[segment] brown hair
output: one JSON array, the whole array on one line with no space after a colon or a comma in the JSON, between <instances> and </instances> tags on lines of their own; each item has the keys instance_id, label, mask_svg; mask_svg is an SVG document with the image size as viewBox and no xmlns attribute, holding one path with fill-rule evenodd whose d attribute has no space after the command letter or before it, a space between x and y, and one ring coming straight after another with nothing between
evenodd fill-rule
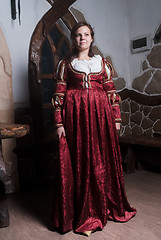
<instances>
[{"instance_id":1,"label":"brown hair","mask_svg":"<svg viewBox=\"0 0 161 240\"><path fill-rule=\"evenodd\" d=\"M70 56L67 58L70 60L74 59L73 58L78 56L78 50L75 45L74 43L76 35L76 31L81 27L83 26L87 26L90 30L91 35L92 39L94 39L94 32L92 27L91 26L91 25L86 22L78 22L78 24L77 22L73 28L72 27L71 33L72 47ZM88 55L89 57L93 57L94 55L92 51L92 45L94 40L93 40L91 44Z\"/></svg>"}]
</instances>

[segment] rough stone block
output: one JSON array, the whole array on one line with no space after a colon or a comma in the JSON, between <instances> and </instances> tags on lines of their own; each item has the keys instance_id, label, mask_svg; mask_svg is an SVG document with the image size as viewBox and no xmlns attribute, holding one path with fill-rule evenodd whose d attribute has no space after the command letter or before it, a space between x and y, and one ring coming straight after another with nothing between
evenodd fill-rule
<instances>
[{"instance_id":1,"label":"rough stone block","mask_svg":"<svg viewBox=\"0 0 161 240\"><path fill-rule=\"evenodd\" d=\"M135 125L132 129L132 135L136 136L141 135L143 135L143 131L141 127L137 125Z\"/></svg>"},{"instance_id":2,"label":"rough stone block","mask_svg":"<svg viewBox=\"0 0 161 240\"><path fill-rule=\"evenodd\" d=\"M134 113L139 110L139 104L134 101L131 101L131 112Z\"/></svg>"},{"instance_id":3,"label":"rough stone block","mask_svg":"<svg viewBox=\"0 0 161 240\"><path fill-rule=\"evenodd\" d=\"M148 94L161 94L161 70L157 70L153 76L152 79L148 85L145 89L145 92Z\"/></svg>"},{"instance_id":4,"label":"rough stone block","mask_svg":"<svg viewBox=\"0 0 161 240\"><path fill-rule=\"evenodd\" d=\"M127 126L125 126L124 135L127 136L131 135L132 133L131 127Z\"/></svg>"},{"instance_id":5,"label":"rough stone block","mask_svg":"<svg viewBox=\"0 0 161 240\"><path fill-rule=\"evenodd\" d=\"M153 107L148 106L144 106L143 108L143 112L146 117L150 112L152 108Z\"/></svg>"},{"instance_id":6,"label":"rough stone block","mask_svg":"<svg viewBox=\"0 0 161 240\"><path fill-rule=\"evenodd\" d=\"M130 114L128 113L121 113L122 125L124 126L129 124L130 116Z\"/></svg>"},{"instance_id":7,"label":"rough stone block","mask_svg":"<svg viewBox=\"0 0 161 240\"><path fill-rule=\"evenodd\" d=\"M137 113L131 115L131 117L130 121L135 123L139 125L140 125L142 118L143 117L141 112L137 111L139 112L135 112Z\"/></svg>"},{"instance_id":8,"label":"rough stone block","mask_svg":"<svg viewBox=\"0 0 161 240\"><path fill-rule=\"evenodd\" d=\"M125 101L122 102L121 107L122 111L128 113L130 112L130 103L129 102L125 100Z\"/></svg>"},{"instance_id":9,"label":"rough stone block","mask_svg":"<svg viewBox=\"0 0 161 240\"><path fill-rule=\"evenodd\" d=\"M125 80L123 78L119 78L115 80L114 81L114 85L116 89L116 91L121 90L123 90L125 88L126 84Z\"/></svg>"},{"instance_id":10,"label":"rough stone block","mask_svg":"<svg viewBox=\"0 0 161 240\"><path fill-rule=\"evenodd\" d=\"M151 137L152 137L153 133L153 129L151 128L149 129L144 131L144 136Z\"/></svg>"},{"instance_id":11,"label":"rough stone block","mask_svg":"<svg viewBox=\"0 0 161 240\"><path fill-rule=\"evenodd\" d=\"M153 107L149 115L149 117L152 121L156 121L156 120L161 118L161 106L156 106L154 107Z\"/></svg>"},{"instance_id":12,"label":"rough stone block","mask_svg":"<svg viewBox=\"0 0 161 240\"><path fill-rule=\"evenodd\" d=\"M143 64L142 65L142 70L144 71L148 69L148 64L147 60L144 60Z\"/></svg>"},{"instance_id":13,"label":"rough stone block","mask_svg":"<svg viewBox=\"0 0 161 240\"><path fill-rule=\"evenodd\" d=\"M154 125L153 129L155 133L156 132L161 132L161 120L158 120Z\"/></svg>"},{"instance_id":14,"label":"rough stone block","mask_svg":"<svg viewBox=\"0 0 161 240\"><path fill-rule=\"evenodd\" d=\"M156 68L161 68L161 47L159 44L158 46L154 46L151 51L151 53L147 56L147 60L148 60L151 67Z\"/></svg>"},{"instance_id":15,"label":"rough stone block","mask_svg":"<svg viewBox=\"0 0 161 240\"><path fill-rule=\"evenodd\" d=\"M132 87L140 92L143 92L146 84L149 80L151 76L151 70L149 70L145 72L140 76L134 79L132 86Z\"/></svg>"},{"instance_id":16,"label":"rough stone block","mask_svg":"<svg viewBox=\"0 0 161 240\"><path fill-rule=\"evenodd\" d=\"M147 129L151 128L153 125L153 121L145 117L142 122L141 126L144 130Z\"/></svg>"}]
</instances>

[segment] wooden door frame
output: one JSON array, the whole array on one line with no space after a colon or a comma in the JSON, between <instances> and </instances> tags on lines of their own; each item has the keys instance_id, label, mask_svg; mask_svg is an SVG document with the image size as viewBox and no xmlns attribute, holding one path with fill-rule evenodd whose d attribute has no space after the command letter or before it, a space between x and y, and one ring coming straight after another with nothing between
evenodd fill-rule
<instances>
[{"instance_id":1,"label":"wooden door frame","mask_svg":"<svg viewBox=\"0 0 161 240\"><path fill-rule=\"evenodd\" d=\"M48 1L52 6L50 10L43 16L37 25L32 35L30 43L29 52L29 59L28 70L29 84L30 100L30 104L33 122L33 130L34 134L35 144L39 144L40 140L41 138L42 140L43 132L43 116L42 112L41 91L41 65L40 67L41 59L41 52L44 40L49 32L53 27L57 20L61 18L62 20L68 28L70 30L75 25L76 21L75 19L68 9L76 0L59 0L55 1L45 0Z\"/></svg>"}]
</instances>

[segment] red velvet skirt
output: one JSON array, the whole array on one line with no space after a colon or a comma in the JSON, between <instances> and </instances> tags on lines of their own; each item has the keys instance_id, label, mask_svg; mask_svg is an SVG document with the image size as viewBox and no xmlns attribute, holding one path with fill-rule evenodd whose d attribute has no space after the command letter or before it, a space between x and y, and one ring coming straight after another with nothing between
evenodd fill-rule
<instances>
[{"instance_id":1,"label":"red velvet skirt","mask_svg":"<svg viewBox=\"0 0 161 240\"><path fill-rule=\"evenodd\" d=\"M108 219L121 222L126 222L136 214L136 210L129 205L125 192L120 150L118 140L116 128L111 106L105 92L101 90L69 90L67 91L62 113L64 126L66 133L66 138L62 137L59 141L59 151L57 175L57 190L55 194L53 219L52 224L54 228L59 228L63 233L72 229L77 232L82 232L90 230L101 230L106 224Z\"/></svg>"}]
</instances>

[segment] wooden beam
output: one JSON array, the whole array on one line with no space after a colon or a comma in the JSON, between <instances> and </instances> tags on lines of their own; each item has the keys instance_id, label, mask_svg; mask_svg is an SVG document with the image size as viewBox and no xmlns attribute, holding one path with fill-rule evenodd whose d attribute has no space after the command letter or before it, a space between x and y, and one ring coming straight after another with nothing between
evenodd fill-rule
<instances>
[{"instance_id":1,"label":"wooden beam","mask_svg":"<svg viewBox=\"0 0 161 240\"><path fill-rule=\"evenodd\" d=\"M52 8L48 11L42 19L44 26L44 31L45 37L46 35L52 28L54 23L65 14L68 10L68 8L77 0L60 0L53 3L55 4L52 4ZM57 11L54 10L57 9Z\"/></svg>"},{"instance_id":2,"label":"wooden beam","mask_svg":"<svg viewBox=\"0 0 161 240\"><path fill-rule=\"evenodd\" d=\"M71 31L71 30L76 23L76 20L69 10L61 17L61 18L70 31Z\"/></svg>"},{"instance_id":3,"label":"wooden beam","mask_svg":"<svg viewBox=\"0 0 161 240\"><path fill-rule=\"evenodd\" d=\"M54 3L54 1L52 0L45 0L51 5L55 4Z\"/></svg>"},{"instance_id":4,"label":"wooden beam","mask_svg":"<svg viewBox=\"0 0 161 240\"><path fill-rule=\"evenodd\" d=\"M70 31L76 23L76 20L69 10L67 10L67 11L61 18L65 24L68 28ZM56 1L51 0L47 0L45 1L49 2L49 3L52 7ZM60 0L56 0L58 1Z\"/></svg>"}]
</instances>

